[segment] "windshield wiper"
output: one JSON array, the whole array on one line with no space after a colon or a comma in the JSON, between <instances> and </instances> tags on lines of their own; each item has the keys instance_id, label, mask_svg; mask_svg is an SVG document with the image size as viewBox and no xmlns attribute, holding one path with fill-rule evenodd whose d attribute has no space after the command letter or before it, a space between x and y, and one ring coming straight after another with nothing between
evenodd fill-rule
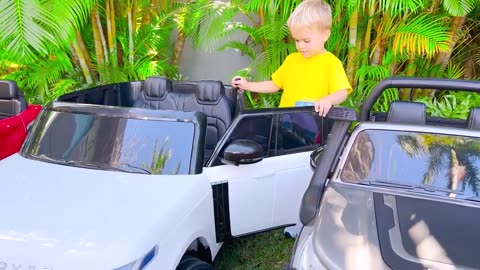
<instances>
[{"instance_id":1,"label":"windshield wiper","mask_svg":"<svg viewBox=\"0 0 480 270\"><path fill-rule=\"evenodd\" d=\"M385 181L377 180L371 181L373 180L366 180L364 181L358 182L358 184L363 185L371 186L384 187L398 188L410 190L420 189L429 192L439 192L452 193L460 195L463 195L463 192L459 191L452 190L447 188L436 187L427 185L420 185L404 184L402 183Z\"/></svg>"},{"instance_id":2,"label":"windshield wiper","mask_svg":"<svg viewBox=\"0 0 480 270\"><path fill-rule=\"evenodd\" d=\"M480 202L480 196L472 196L474 197L465 198L465 200L477 202Z\"/></svg>"},{"instance_id":3,"label":"windshield wiper","mask_svg":"<svg viewBox=\"0 0 480 270\"><path fill-rule=\"evenodd\" d=\"M122 163L118 165L122 166L132 169L136 170L138 172L144 172L146 174L152 174L152 172L145 168L134 166L130 164L126 163Z\"/></svg>"},{"instance_id":4,"label":"windshield wiper","mask_svg":"<svg viewBox=\"0 0 480 270\"><path fill-rule=\"evenodd\" d=\"M30 156L36 159L46 161L50 163L62 164L70 166L74 166L93 169L100 169L125 172L131 173L138 172L145 174L153 174L148 169L131 165L126 163L119 164L119 167L113 165L105 164L100 164L82 161L71 160L55 159L42 154L38 156Z\"/></svg>"},{"instance_id":5,"label":"windshield wiper","mask_svg":"<svg viewBox=\"0 0 480 270\"><path fill-rule=\"evenodd\" d=\"M86 162L71 160L67 161L65 161L65 164L72 166L78 166L95 169L99 169L115 171L127 172L129 173L140 172L144 174L152 174L150 171L144 168L133 166L129 164L125 163L118 164L123 167L119 167L117 166L106 164L101 164Z\"/></svg>"}]
</instances>

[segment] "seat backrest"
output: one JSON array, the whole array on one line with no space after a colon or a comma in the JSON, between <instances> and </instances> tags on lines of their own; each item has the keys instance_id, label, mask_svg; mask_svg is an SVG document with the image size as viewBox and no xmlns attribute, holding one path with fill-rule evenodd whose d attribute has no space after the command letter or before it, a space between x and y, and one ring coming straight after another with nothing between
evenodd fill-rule
<instances>
[{"instance_id":1,"label":"seat backrest","mask_svg":"<svg viewBox=\"0 0 480 270\"><path fill-rule=\"evenodd\" d=\"M11 117L19 114L26 109L26 103L15 82L8 80L0 80L0 119Z\"/></svg>"},{"instance_id":2,"label":"seat backrest","mask_svg":"<svg viewBox=\"0 0 480 270\"><path fill-rule=\"evenodd\" d=\"M217 143L231 124L232 118L233 105L230 99L226 95L224 86L221 81L206 80L204 81L199 81L197 85L197 90L194 97L186 100L182 110L187 111L195 111L204 113L207 117L207 127L206 138L205 157L209 156Z\"/></svg>"},{"instance_id":3,"label":"seat backrest","mask_svg":"<svg viewBox=\"0 0 480 270\"><path fill-rule=\"evenodd\" d=\"M411 124L426 125L426 105L423 103L417 102L395 101L390 104L390 107L387 113L387 117L386 122L396 123Z\"/></svg>"},{"instance_id":4,"label":"seat backrest","mask_svg":"<svg viewBox=\"0 0 480 270\"><path fill-rule=\"evenodd\" d=\"M476 130L480 130L480 107L474 107L476 108L471 108L467 120L467 128L470 129Z\"/></svg>"},{"instance_id":5,"label":"seat backrest","mask_svg":"<svg viewBox=\"0 0 480 270\"><path fill-rule=\"evenodd\" d=\"M175 99L169 94L173 91L172 81L167 78L161 77L148 77L144 83L144 89L139 94L133 105L133 107L141 108L156 109L173 110L177 110Z\"/></svg>"}]
</instances>

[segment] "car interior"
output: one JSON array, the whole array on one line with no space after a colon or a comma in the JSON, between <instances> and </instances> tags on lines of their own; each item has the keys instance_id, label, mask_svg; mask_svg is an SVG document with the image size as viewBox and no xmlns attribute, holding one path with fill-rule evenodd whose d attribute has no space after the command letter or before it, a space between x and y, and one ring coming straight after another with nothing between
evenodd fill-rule
<instances>
[{"instance_id":1,"label":"car interior","mask_svg":"<svg viewBox=\"0 0 480 270\"><path fill-rule=\"evenodd\" d=\"M230 86L226 86L220 81L210 80L196 81L173 81L164 77L147 77L144 82L137 81L101 86L65 95L59 98L59 101L77 102L81 103L153 109L154 110L170 110L192 112L203 112L207 117L207 121L206 142L204 155L206 160L210 155L218 142L232 122L235 116L244 110L243 100L241 95L237 95L237 91Z\"/></svg>"}]
</instances>

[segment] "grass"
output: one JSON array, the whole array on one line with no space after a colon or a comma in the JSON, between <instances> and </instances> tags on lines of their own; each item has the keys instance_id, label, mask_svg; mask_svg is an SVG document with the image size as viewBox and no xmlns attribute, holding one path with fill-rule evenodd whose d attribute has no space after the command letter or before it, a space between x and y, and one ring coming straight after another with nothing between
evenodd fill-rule
<instances>
[{"instance_id":1,"label":"grass","mask_svg":"<svg viewBox=\"0 0 480 270\"><path fill-rule=\"evenodd\" d=\"M214 268L218 270L275 270L282 269L289 261L294 243L294 239L287 239L283 234L283 229L281 229L236 239L231 242L225 244L216 258L214 262Z\"/></svg>"}]
</instances>

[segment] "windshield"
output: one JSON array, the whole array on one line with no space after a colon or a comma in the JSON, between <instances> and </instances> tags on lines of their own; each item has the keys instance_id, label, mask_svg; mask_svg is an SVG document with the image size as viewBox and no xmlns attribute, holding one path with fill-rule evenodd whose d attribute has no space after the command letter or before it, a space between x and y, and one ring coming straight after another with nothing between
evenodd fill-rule
<instances>
[{"instance_id":1,"label":"windshield","mask_svg":"<svg viewBox=\"0 0 480 270\"><path fill-rule=\"evenodd\" d=\"M388 130L364 130L357 135L347 158L340 177L343 181L356 183L371 184L410 189L416 192L426 192L453 197L469 199L478 198L480 183L479 175L480 165L480 139L471 137ZM387 183L394 183L399 185L392 185Z\"/></svg>"},{"instance_id":2,"label":"windshield","mask_svg":"<svg viewBox=\"0 0 480 270\"><path fill-rule=\"evenodd\" d=\"M24 148L23 154L28 157L66 165L108 170L117 170L129 172L155 174L189 174L194 132L194 123L188 122L122 118L114 116L94 115L89 114L52 111L47 111L38 124L34 132Z\"/></svg>"}]
</instances>

